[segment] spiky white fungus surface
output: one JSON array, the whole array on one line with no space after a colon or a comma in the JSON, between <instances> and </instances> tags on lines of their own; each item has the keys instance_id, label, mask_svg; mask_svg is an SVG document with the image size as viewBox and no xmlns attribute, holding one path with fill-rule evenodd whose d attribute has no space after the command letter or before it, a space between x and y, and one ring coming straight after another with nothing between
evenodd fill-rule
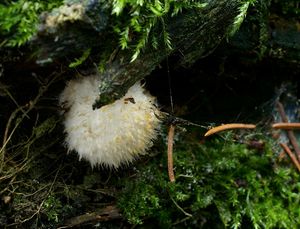
<instances>
[{"instance_id":1,"label":"spiky white fungus surface","mask_svg":"<svg viewBox=\"0 0 300 229\"><path fill-rule=\"evenodd\" d=\"M84 158L90 162L92 166L99 165L103 165L116 168L124 163L126 164L132 161L140 154L144 154L149 147L151 147L153 141L156 137L160 124L160 120L158 119L159 111L155 105L155 98L145 91L139 82L138 82L130 88L124 97L111 104L104 106L99 109L93 110L92 106L99 93L98 89L99 81L97 76L92 76L70 81L60 96L59 100L60 104L69 109L65 114L64 124L66 135L66 144L69 149L77 151L80 158Z\"/></svg>"}]
</instances>

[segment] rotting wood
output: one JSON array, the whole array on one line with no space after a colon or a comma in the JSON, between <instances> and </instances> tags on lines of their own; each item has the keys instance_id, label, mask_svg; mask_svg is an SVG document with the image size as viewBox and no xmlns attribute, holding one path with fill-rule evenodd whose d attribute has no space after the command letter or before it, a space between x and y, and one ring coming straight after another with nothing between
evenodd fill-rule
<instances>
[{"instance_id":1,"label":"rotting wood","mask_svg":"<svg viewBox=\"0 0 300 229\"><path fill-rule=\"evenodd\" d=\"M118 208L114 205L111 205L104 208L99 210L99 211L88 213L71 218L65 221L64 225L58 227L58 229L69 228L82 225L87 223L96 222L100 222L112 220L117 219L123 218Z\"/></svg>"}]
</instances>

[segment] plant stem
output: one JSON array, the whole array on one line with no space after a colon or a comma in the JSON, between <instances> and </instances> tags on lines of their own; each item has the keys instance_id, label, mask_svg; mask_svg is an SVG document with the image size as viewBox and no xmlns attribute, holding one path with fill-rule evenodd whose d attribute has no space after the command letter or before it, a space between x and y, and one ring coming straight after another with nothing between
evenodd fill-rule
<instances>
[{"instance_id":1,"label":"plant stem","mask_svg":"<svg viewBox=\"0 0 300 229\"><path fill-rule=\"evenodd\" d=\"M168 172L169 178L171 182L175 182L175 178L173 168L173 142L175 129L175 125L171 124L169 129L168 136Z\"/></svg>"}]
</instances>

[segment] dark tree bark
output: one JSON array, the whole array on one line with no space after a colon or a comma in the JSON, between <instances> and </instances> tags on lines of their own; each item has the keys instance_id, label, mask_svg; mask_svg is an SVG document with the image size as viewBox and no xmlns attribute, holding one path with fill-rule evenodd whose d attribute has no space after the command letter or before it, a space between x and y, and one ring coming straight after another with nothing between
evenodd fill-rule
<instances>
[{"instance_id":1,"label":"dark tree bark","mask_svg":"<svg viewBox=\"0 0 300 229\"><path fill-rule=\"evenodd\" d=\"M100 97L95 106L99 107L115 100L121 97L125 94L129 87L149 74L160 63L169 55L177 55L180 64L189 65L193 63L198 59L207 55L220 43L227 34L240 12L240 7L245 3L240 0L215 0L211 1L207 1L207 5L203 8L199 9L187 10L178 16L169 18L166 27L171 37L173 49L168 51L162 43L159 48L155 50L148 45L135 61L131 62L132 52L128 52L127 50L117 51L113 59L107 64L104 72L100 75L101 81L99 87ZM105 2L91 0L84 4L79 2L70 4L60 8L60 9L44 15L40 27L39 34L35 41L41 48L41 56L43 60L58 58L64 55L84 50L91 47L103 51L113 35L111 31L109 6ZM76 21L73 24L72 20L77 17ZM69 12L66 16L64 11Z\"/></svg>"},{"instance_id":2,"label":"dark tree bark","mask_svg":"<svg viewBox=\"0 0 300 229\"><path fill-rule=\"evenodd\" d=\"M100 75L101 81L99 86L100 98L97 102L96 107L99 107L123 96L129 88L137 81L145 77L160 63L168 56L179 54L179 63L187 65L194 63L198 59L207 55L218 45L227 34L235 19L240 13L239 9L243 3L239 0L215 0L207 2L207 6L201 9L189 10L175 17L169 18L165 29L170 33L172 42L173 50L167 50L162 43L159 48L155 50L148 45L135 61L131 62L132 52L118 50L112 61L107 64L104 72ZM72 23L68 20L60 22L58 26L49 26L49 21L58 21L56 15L61 12L56 12L44 15L39 34L36 40L40 46L43 54L47 53L52 58L56 58L63 54L65 55L76 50L84 50L91 43L96 48L103 49L103 46L112 35L109 29L109 12L105 3L90 0L87 4L83 6L78 3L68 6L75 9L75 13L83 7L84 12L79 22ZM95 14L97 10L101 14Z\"/></svg>"},{"instance_id":3,"label":"dark tree bark","mask_svg":"<svg viewBox=\"0 0 300 229\"><path fill-rule=\"evenodd\" d=\"M124 95L130 86L131 86L137 81L148 75L153 69L169 55L177 52L181 56L180 60L181 64L191 64L201 57L205 56L215 48L222 40L226 35L228 29L232 24L239 12L238 8L242 5L237 1L228 1L213 1L210 6L201 11L194 10L170 20L167 30L170 32L173 46L173 50L168 51L163 46L155 50L148 48L134 62L130 62L131 57L131 53L123 51L118 54L113 62L108 64L105 72L101 75L102 83L100 87L101 96L100 101L100 106L111 98L116 99Z\"/></svg>"}]
</instances>

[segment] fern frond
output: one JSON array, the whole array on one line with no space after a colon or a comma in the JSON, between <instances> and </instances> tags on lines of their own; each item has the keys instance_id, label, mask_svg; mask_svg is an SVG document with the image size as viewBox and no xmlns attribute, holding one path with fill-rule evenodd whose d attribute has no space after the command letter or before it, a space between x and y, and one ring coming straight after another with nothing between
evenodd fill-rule
<instances>
[{"instance_id":1,"label":"fern frond","mask_svg":"<svg viewBox=\"0 0 300 229\"><path fill-rule=\"evenodd\" d=\"M122 49L133 49L133 55L130 61L134 61L139 55L142 49L148 45L148 40L151 41L150 45L154 48L158 48L160 42L168 49L172 49L171 37L166 28L163 22L165 18L175 16L184 9L197 8L202 8L206 6L206 4L195 1L184 0L180 1L176 0L151 0L147 1L143 0L112 0L112 14L117 16L116 20L117 22L114 31L119 35L119 44ZM153 30L161 26L162 22L163 33L156 33L155 37L161 35L161 37L154 38L154 34L150 39L149 37ZM120 17L122 17L122 23L120 23Z\"/></svg>"}]
</instances>

